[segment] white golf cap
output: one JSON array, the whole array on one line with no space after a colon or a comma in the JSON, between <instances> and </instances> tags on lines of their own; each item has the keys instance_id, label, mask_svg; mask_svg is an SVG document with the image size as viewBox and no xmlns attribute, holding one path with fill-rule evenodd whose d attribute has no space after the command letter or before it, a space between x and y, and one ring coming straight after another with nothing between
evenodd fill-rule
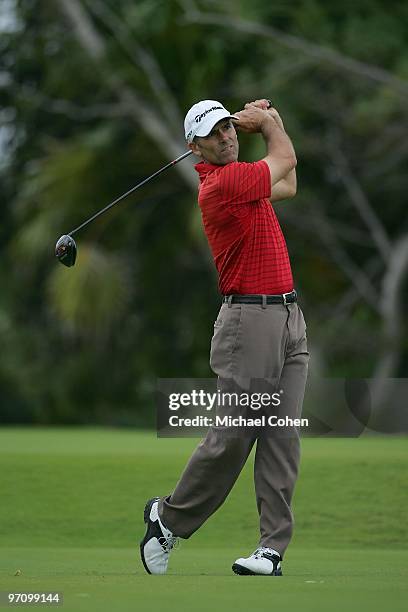
<instances>
[{"instance_id":1,"label":"white golf cap","mask_svg":"<svg viewBox=\"0 0 408 612\"><path fill-rule=\"evenodd\" d=\"M187 142L191 143L195 136L207 136L217 122L225 118L231 118L238 119L238 117L231 115L227 109L219 102L214 100L204 100L193 105L187 113L184 121L185 137Z\"/></svg>"}]
</instances>

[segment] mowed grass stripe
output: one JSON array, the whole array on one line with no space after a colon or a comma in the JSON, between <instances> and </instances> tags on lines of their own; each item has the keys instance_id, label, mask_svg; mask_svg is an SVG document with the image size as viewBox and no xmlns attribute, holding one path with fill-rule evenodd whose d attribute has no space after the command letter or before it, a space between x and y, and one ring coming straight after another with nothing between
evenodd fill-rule
<instances>
[{"instance_id":1,"label":"mowed grass stripe","mask_svg":"<svg viewBox=\"0 0 408 612\"><path fill-rule=\"evenodd\" d=\"M253 550L258 540L258 521L253 491L251 458L226 503L190 540L184 541L171 557L168 576L145 575L139 558L138 542L143 533L142 510L147 497L170 491L198 440L158 440L150 432L73 429L0 429L0 591L63 591L65 612L93 612L153 610L206 612L210 609L242 612L280 608L288 612L336 612L345 609L376 612L386 608L398 612L406 609L408 552L405 513L407 494L405 479L407 444L405 438L371 438L352 440L304 439L303 460L295 500L297 527L294 540L284 559L284 578L240 577L231 574L231 564L236 558Z\"/></svg>"},{"instance_id":2,"label":"mowed grass stripe","mask_svg":"<svg viewBox=\"0 0 408 612\"><path fill-rule=\"evenodd\" d=\"M154 434L145 432L70 428L66 429L34 430L0 429L0 477L2 496L0 508L0 541L2 546L43 547L132 547L143 534L142 510L147 497L169 493L176 482L197 440L191 439L157 439ZM294 546L319 548L356 547L406 548L408 543L406 469L407 439L388 438L333 439L304 439L301 472L294 500L296 523ZM233 491L223 506L192 538L194 545L203 548L226 547L232 534L244 551L254 549L258 540L258 521L253 488L251 456Z\"/></svg>"},{"instance_id":3,"label":"mowed grass stripe","mask_svg":"<svg viewBox=\"0 0 408 612\"><path fill-rule=\"evenodd\" d=\"M375 612L386 608L398 612L405 610L407 590L406 572L408 551L377 550L375 554L367 549L348 551L306 549L293 548L285 560L285 574L283 578L256 577L240 577L233 575L230 569L231 562L240 552L237 543L231 543L231 547L213 550L194 548L188 544L172 555L168 576L149 576L144 573L137 558L137 551L117 548L111 549L79 548L3 549L4 555L0 556L0 590L31 591L46 590L64 592L64 612L126 610L165 610L169 612L194 609L199 611L214 610L268 610L279 606L287 612L306 611L336 611L345 609ZM17 568L22 573L18 576L14 575Z\"/></svg>"}]
</instances>

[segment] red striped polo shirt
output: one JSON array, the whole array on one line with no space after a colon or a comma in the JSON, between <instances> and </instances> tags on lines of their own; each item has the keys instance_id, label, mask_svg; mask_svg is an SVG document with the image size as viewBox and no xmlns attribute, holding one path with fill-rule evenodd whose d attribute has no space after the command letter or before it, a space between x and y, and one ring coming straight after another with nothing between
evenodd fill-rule
<instances>
[{"instance_id":1,"label":"red striped polo shirt","mask_svg":"<svg viewBox=\"0 0 408 612\"><path fill-rule=\"evenodd\" d=\"M274 210L269 200L271 192L271 183L269 167L263 160L254 163L234 162L224 165L217 165L201 162L195 166L200 178L198 203L201 209L204 228L219 276L219 289L222 294L278 294L293 291L293 281L289 258L285 240Z\"/></svg>"}]
</instances>

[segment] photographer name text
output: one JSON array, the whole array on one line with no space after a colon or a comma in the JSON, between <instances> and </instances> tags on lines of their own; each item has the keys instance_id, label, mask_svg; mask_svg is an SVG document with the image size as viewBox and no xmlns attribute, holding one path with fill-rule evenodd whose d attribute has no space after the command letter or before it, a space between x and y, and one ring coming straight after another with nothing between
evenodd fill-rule
<instances>
[{"instance_id":1,"label":"photographer name text","mask_svg":"<svg viewBox=\"0 0 408 612\"><path fill-rule=\"evenodd\" d=\"M307 418L291 418L287 416L280 418L275 415L267 417L264 414L256 418L250 418L239 416L235 417L227 416L215 416L214 418L200 415L190 418L180 417L176 415L169 416L169 425L172 427L210 427L214 426L219 427L283 427L308 427L309 423Z\"/></svg>"}]
</instances>

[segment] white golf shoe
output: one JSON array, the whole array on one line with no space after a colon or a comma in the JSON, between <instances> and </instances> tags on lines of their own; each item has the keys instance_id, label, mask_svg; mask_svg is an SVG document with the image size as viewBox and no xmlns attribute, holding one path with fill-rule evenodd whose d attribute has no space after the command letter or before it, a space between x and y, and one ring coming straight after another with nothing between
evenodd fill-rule
<instances>
[{"instance_id":1,"label":"white golf shoe","mask_svg":"<svg viewBox=\"0 0 408 612\"><path fill-rule=\"evenodd\" d=\"M271 548L263 547L259 547L252 555L247 558L238 558L232 566L232 570L237 574L242 575L255 575L278 576L282 576L282 570L281 565L282 557L277 551Z\"/></svg>"},{"instance_id":2,"label":"white golf shoe","mask_svg":"<svg viewBox=\"0 0 408 612\"><path fill-rule=\"evenodd\" d=\"M141 559L146 570L149 574L165 574L167 570L169 555L171 551L178 541L177 537L173 536L172 532L165 527L161 521L158 514L158 503L160 498L153 498L147 502L144 511L144 521L147 526L146 534L140 544Z\"/></svg>"}]
</instances>

